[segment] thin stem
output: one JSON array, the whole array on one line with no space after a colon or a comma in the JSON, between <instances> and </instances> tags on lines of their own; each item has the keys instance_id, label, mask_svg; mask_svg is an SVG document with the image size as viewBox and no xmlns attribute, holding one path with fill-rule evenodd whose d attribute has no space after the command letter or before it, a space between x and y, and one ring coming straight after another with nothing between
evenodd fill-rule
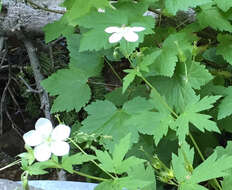
<instances>
[{"instance_id":1,"label":"thin stem","mask_svg":"<svg viewBox=\"0 0 232 190\"><path fill-rule=\"evenodd\" d=\"M40 9L46 11L55 13L60 14L64 14L65 12L66 11L56 10L48 9L48 8L41 6L35 3L31 0L26 0L27 4L28 3L33 7L37 9Z\"/></svg>"},{"instance_id":2,"label":"thin stem","mask_svg":"<svg viewBox=\"0 0 232 190\"><path fill-rule=\"evenodd\" d=\"M0 172L1 171L8 168L20 163L21 161L21 159L20 159L18 160L17 160L9 164L4 167L0 168Z\"/></svg>"},{"instance_id":3,"label":"thin stem","mask_svg":"<svg viewBox=\"0 0 232 190\"><path fill-rule=\"evenodd\" d=\"M73 172L81 176L86 177L90 179L92 179L100 181L106 181L108 180L103 178L92 176L91 176L87 174L74 170Z\"/></svg>"},{"instance_id":4,"label":"thin stem","mask_svg":"<svg viewBox=\"0 0 232 190\"><path fill-rule=\"evenodd\" d=\"M193 144L195 147L203 162L204 160L205 162L205 159L198 146L195 140L191 134L190 132L189 134L190 138L193 143Z\"/></svg>"},{"instance_id":5,"label":"thin stem","mask_svg":"<svg viewBox=\"0 0 232 190\"><path fill-rule=\"evenodd\" d=\"M199 147L196 142L192 135L191 134L190 132L189 135L189 136L194 145L194 146L196 149L202 160L203 161L205 161L205 159L202 153L199 148ZM215 184L219 189L219 190L223 190L222 189L218 181L216 180L218 179L213 179L213 181Z\"/></svg>"},{"instance_id":6,"label":"thin stem","mask_svg":"<svg viewBox=\"0 0 232 190\"><path fill-rule=\"evenodd\" d=\"M114 74L120 81L122 84L123 82L121 78L115 70L108 60L105 58L106 63L107 63Z\"/></svg>"},{"instance_id":7,"label":"thin stem","mask_svg":"<svg viewBox=\"0 0 232 190\"><path fill-rule=\"evenodd\" d=\"M115 177L113 176L108 172L100 166L93 160L90 160L90 161L103 171L109 176L113 179L115 179ZM82 148L71 139L69 137L70 142L72 142L83 154L88 155Z\"/></svg>"}]
</instances>

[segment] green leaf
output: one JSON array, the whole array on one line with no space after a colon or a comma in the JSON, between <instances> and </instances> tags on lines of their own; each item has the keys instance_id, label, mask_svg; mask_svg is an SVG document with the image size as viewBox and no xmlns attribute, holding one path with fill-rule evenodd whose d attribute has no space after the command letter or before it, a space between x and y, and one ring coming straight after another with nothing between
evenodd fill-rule
<instances>
[{"instance_id":1,"label":"green leaf","mask_svg":"<svg viewBox=\"0 0 232 190\"><path fill-rule=\"evenodd\" d=\"M179 190L208 190L208 189L200 185L196 184L183 183L181 184L180 185Z\"/></svg>"},{"instance_id":2,"label":"green leaf","mask_svg":"<svg viewBox=\"0 0 232 190\"><path fill-rule=\"evenodd\" d=\"M88 1L78 0L74 0L76 1L67 2L67 1L63 4L65 5L69 8L66 14L68 19L71 21L80 17L88 13L91 9L92 8L104 8L108 6L109 6L109 2L106 0L94 0Z\"/></svg>"},{"instance_id":3,"label":"green leaf","mask_svg":"<svg viewBox=\"0 0 232 190\"><path fill-rule=\"evenodd\" d=\"M231 115L231 100L230 102L232 91L232 87L217 86L212 84L213 83L209 83L208 86L207 84L203 90L204 94L213 94L220 95L224 96L224 97L219 105L218 115L217 118L220 119L224 119L217 122L222 125L221 128L223 128L229 131L231 127L227 125L231 122L231 118L230 117L226 118L226 117Z\"/></svg>"},{"instance_id":4,"label":"green leaf","mask_svg":"<svg viewBox=\"0 0 232 190\"><path fill-rule=\"evenodd\" d=\"M82 37L80 43L80 52L84 51L88 51L96 50L96 51L100 50L104 48L104 49L108 49L112 47L113 45L108 42L108 37L104 31L105 28L95 28L94 30L90 30L82 35Z\"/></svg>"},{"instance_id":5,"label":"green leaf","mask_svg":"<svg viewBox=\"0 0 232 190\"><path fill-rule=\"evenodd\" d=\"M227 34L223 35L222 34L218 34L217 39L219 41L219 45L217 47L217 53L218 55L222 55L225 60L230 64L232 65L232 54L231 56L232 52L231 47L232 39L232 35Z\"/></svg>"},{"instance_id":6,"label":"green leaf","mask_svg":"<svg viewBox=\"0 0 232 190\"><path fill-rule=\"evenodd\" d=\"M204 85L210 81L213 78L209 72L205 68L205 66L201 65L197 62L196 62L189 60L184 63L179 63L176 65L176 69L174 74L172 78L164 77L152 77L150 80L152 84L158 91L162 96L164 96L166 101L170 107L175 109L177 113L179 113L183 111L186 104L190 103L191 102L197 100L197 98L193 89L193 88L200 89L200 87Z\"/></svg>"},{"instance_id":7,"label":"green leaf","mask_svg":"<svg viewBox=\"0 0 232 190\"><path fill-rule=\"evenodd\" d=\"M131 133L131 144L138 142L138 133L136 129L132 124L126 121L132 117L136 117L139 114L147 110L151 110L151 105L148 105L148 101L140 97L138 97L124 104L123 109L117 109L111 102L107 101L97 101L93 103L85 108L89 115L82 123L83 125L81 131L88 133L94 133L99 135L108 136L108 138L104 138L102 141L104 145L112 151L113 145L114 144L119 142L121 138L125 136L129 133ZM134 113L138 113L135 116ZM101 112L98 111L101 110Z\"/></svg>"},{"instance_id":8,"label":"green leaf","mask_svg":"<svg viewBox=\"0 0 232 190\"><path fill-rule=\"evenodd\" d=\"M138 114L142 113L147 110L147 111L153 109L154 107L149 101L144 98L140 97L135 97L135 98L127 102L123 105L123 109L129 114L134 115L134 114Z\"/></svg>"},{"instance_id":9,"label":"green leaf","mask_svg":"<svg viewBox=\"0 0 232 190\"><path fill-rule=\"evenodd\" d=\"M232 87L229 87L225 89L224 92L225 94L226 92L226 95L221 102L218 108L219 108L218 115L218 119L222 119L226 117L231 115L232 113L231 107L232 105L231 99L232 97Z\"/></svg>"},{"instance_id":10,"label":"green leaf","mask_svg":"<svg viewBox=\"0 0 232 190\"><path fill-rule=\"evenodd\" d=\"M144 164L139 164L141 165L136 165L135 167L131 168L129 172L128 171L128 176L131 177L133 178L131 179L143 180L141 181L146 181L151 184L147 185L143 188L140 190L156 190L156 182L153 168L149 164L145 170Z\"/></svg>"},{"instance_id":11,"label":"green leaf","mask_svg":"<svg viewBox=\"0 0 232 190\"><path fill-rule=\"evenodd\" d=\"M220 11L217 7L213 7L213 6L208 5L206 6L201 6L202 10L197 16L198 21L201 26L204 27L211 27L216 30L223 31L225 31L232 32L232 26L228 20L227 20L225 16L222 15Z\"/></svg>"},{"instance_id":12,"label":"green leaf","mask_svg":"<svg viewBox=\"0 0 232 190\"><path fill-rule=\"evenodd\" d=\"M114 164L112 159L109 153L105 151L104 152L99 150L94 151L96 152L97 160L98 158L99 162L101 162L100 166L105 170L109 172L116 173L116 169L114 168Z\"/></svg>"},{"instance_id":13,"label":"green leaf","mask_svg":"<svg viewBox=\"0 0 232 190\"><path fill-rule=\"evenodd\" d=\"M183 111L186 104L193 101L197 99L197 98L194 91L188 82L187 84L182 76L184 75L179 75L175 74L172 78L164 77L155 77L151 79L151 82L154 87L156 87L156 88L162 96L164 96L166 101L171 108L175 108L175 110L179 113ZM159 99L156 100L159 101Z\"/></svg>"},{"instance_id":14,"label":"green leaf","mask_svg":"<svg viewBox=\"0 0 232 190\"><path fill-rule=\"evenodd\" d=\"M112 180L108 180L108 181L103 182L96 186L94 190L118 190L120 187L118 183Z\"/></svg>"},{"instance_id":15,"label":"green leaf","mask_svg":"<svg viewBox=\"0 0 232 190\"><path fill-rule=\"evenodd\" d=\"M212 76L209 72L205 67L205 66L200 64L200 63L192 61L188 61L186 64L187 69L186 71L186 75L182 77L189 82L192 88L197 89L199 90L201 86L205 85L207 83L214 78ZM183 65L182 69L184 66L184 64L181 65ZM183 72L184 74L184 71Z\"/></svg>"},{"instance_id":16,"label":"green leaf","mask_svg":"<svg viewBox=\"0 0 232 190\"><path fill-rule=\"evenodd\" d=\"M126 189L131 190L139 189L143 190L143 188L144 188L151 184L152 182L148 180L135 179L134 176L132 177L127 177L121 178L117 181L119 181L120 187L119 189L128 190ZM153 190L155 190L154 188Z\"/></svg>"},{"instance_id":17,"label":"green leaf","mask_svg":"<svg viewBox=\"0 0 232 190\"><path fill-rule=\"evenodd\" d=\"M113 161L116 166L120 166L120 165L122 162L124 158L130 147L130 140L131 136L129 133L128 135L124 137L124 138L120 140L119 144L115 145L114 151L112 155L113 157Z\"/></svg>"},{"instance_id":18,"label":"green leaf","mask_svg":"<svg viewBox=\"0 0 232 190\"><path fill-rule=\"evenodd\" d=\"M170 77L173 75L176 64L176 63L178 60L176 54L177 53L170 48L168 48L162 47L162 50L157 48L153 49L151 54L148 55L144 58L143 63L148 65L149 61L151 65L149 70L155 72L155 75L169 76Z\"/></svg>"},{"instance_id":19,"label":"green leaf","mask_svg":"<svg viewBox=\"0 0 232 190\"><path fill-rule=\"evenodd\" d=\"M66 7L69 11L72 7L75 1L76 0L66 0L60 5Z\"/></svg>"},{"instance_id":20,"label":"green leaf","mask_svg":"<svg viewBox=\"0 0 232 190\"><path fill-rule=\"evenodd\" d=\"M122 106L125 102L138 96L143 97L144 97L148 98L149 94L149 92L147 90L146 86L142 85L131 85L128 89L123 95L122 90L122 88L117 88L111 92L105 95L106 100L108 100L112 102L117 106Z\"/></svg>"},{"instance_id":21,"label":"green leaf","mask_svg":"<svg viewBox=\"0 0 232 190\"><path fill-rule=\"evenodd\" d=\"M154 75L159 75L166 76L170 77L173 76L177 61L178 61L178 57L177 57L179 53L178 50L184 52L184 53L193 51L192 50L192 44L195 39L196 41L196 38L191 34L189 34L185 32L181 32L169 35L163 43L162 48L157 48L150 50L151 53L145 56L141 64L150 65L150 71L154 72ZM178 48L177 46L178 43Z\"/></svg>"},{"instance_id":22,"label":"green leaf","mask_svg":"<svg viewBox=\"0 0 232 190\"><path fill-rule=\"evenodd\" d=\"M125 39L120 40L120 50L126 55L130 54L143 40L144 35L147 34L153 33L154 21L151 17L146 17L142 16L145 11L146 7L143 3L117 3L117 9L115 10L106 8L104 14L96 11L92 11L87 15L77 19L77 23L81 26L90 30L84 33L80 44L80 51L93 50L108 49L118 44L118 43L109 44L108 39L112 34L109 34L104 31L107 27L116 26L120 27L124 25L127 26L141 26L145 28L145 30L137 33L139 36L139 40L136 42L126 42Z\"/></svg>"},{"instance_id":23,"label":"green leaf","mask_svg":"<svg viewBox=\"0 0 232 190\"><path fill-rule=\"evenodd\" d=\"M226 155L228 156L232 156L232 141L227 141L227 146L225 148L221 146L219 146L215 148L215 152L217 153L218 157L222 157ZM232 173L232 169L229 169L228 172L229 175L228 175L224 177L223 178L222 184L223 190L229 190L231 189L232 181L232 177L231 179Z\"/></svg>"},{"instance_id":24,"label":"green leaf","mask_svg":"<svg viewBox=\"0 0 232 190\"><path fill-rule=\"evenodd\" d=\"M135 128L137 128L140 133L145 134L153 135L154 140L156 145L157 145L162 138L164 136L167 134L169 126L172 124L173 120L168 114L156 112L145 112L133 117L132 116L127 122L129 126L129 122Z\"/></svg>"},{"instance_id":25,"label":"green leaf","mask_svg":"<svg viewBox=\"0 0 232 190\"><path fill-rule=\"evenodd\" d=\"M215 153L214 153L201 164L195 168L191 177L190 180L191 183L198 183L212 179L220 177L227 176L228 174L227 170L232 168L231 161L232 163L232 156L229 156L225 155L219 158L217 158L217 154Z\"/></svg>"},{"instance_id":26,"label":"green leaf","mask_svg":"<svg viewBox=\"0 0 232 190\"><path fill-rule=\"evenodd\" d=\"M70 25L68 21L67 22L67 17L65 14L61 19L52 23L47 24L43 29L45 33L45 41L46 43L51 42L51 41L56 39L61 36L61 35L66 37L67 36L73 33L75 29L74 26Z\"/></svg>"},{"instance_id":27,"label":"green leaf","mask_svg":"<svg viewBox=\"0 0 232 190\"><path fill-rule=\"evenodd\" d=\"M199 183L220 177L223 177L228 175L228 169L232 168L231 162L232 160L232 156L227 155L223 155L219 157L218 158L217 153L214 153L209 157L202 163L200 165L193 169L192 164L193 166L194 150L189 148L189 146L185 142L178 151L178 156L174 154L173 153L172 160L172 164L175 176L177 180L180 185L180 189L185 190L189 189L194 190L208 190L202 186L198 185L198 183Z\"/></svg>"},{"instance_id":28,"label":"green leaf","mask_svg":"<svg viewBox=\"0 0 232 190\"><path fill-rule=\"evenodd\" d=\"M50 168L61 168L61 166L52 160L47 160L49 161L37 162L32 165L28 167L27 171L28 171L30 175L42 175L48 173L45 169Z\"/></svg>"},{"instance_id":29,"label":"green leaf","mask_svg":"<svg viewBox=\"0 0 232 190\"><path fill-rule=\"evenodd\" d=\"M178 150L178 156L174 154L172 156L172 163L174 174L177 180L180 184L186 181L186 177L189 176L190 178L193 168L192 168L194 156L194 148L190 149L190 147L185 141Z\"/></svg>"},{"instance_id":30,"label":"green leaf","mask_svg":"<svg viewBox=\"0 0 232 190\"><path fill-rule=\"evenodd\" d=\"M93 51L91 52L87 51L83 52L79 52L80 44L80 35L76 34L72 34L74 35L71 35L66 38L67 40L68 49L70 53L70 65L73 66L74 66L84 71L88 77L97 76L101 73L102 68L103 64L103 59L100 53Z\"/></svg>"},{"instance_id":31,"label":"green leaf","mask_svg":"<svg viewBox=\"0 0 232 190\"><path fill-rule=\"evenodd\" d=\"M209 48L205 51L204 52L202 56L203 56L203 58L209 61L220 65L225 64L225 61L221 55L217 55L216 52L217 48L216 50L216 47L211 47L213 48Z\"/></svg>"},{"instance_id":32,"label":"green leaf","mask_svg":"<svg viewBox=\"0 0 232 190\"><path fill-rule=\"evenodd\" d=\"M126 75L123 79L123 84L122 93L126 93L125 92L130 84L132 83L135 78L135 77L137 74L137 72L133 69L134 70L129 69L131 70L126 70L130 73Z\"/></svg>"},{"instance_id":33,"label":"green leaf","mask_svg":"<svg viewBox=\"0 0 232 190\"><path fill-rule=\"evenodd\" d=\"M169 126L173 126L172 125L174 121L171 115L168 111L159 109L158 104L160 104L155 101L153 102L149 102L144 99L139 98L135 98L129 102L124 104L125 110L133 116L128 119L125 123L126 126L130 126L139 131L140 133L145 134L153 135L154 141L157 145L163 136L167 134ZM160 112L155 112L151 111L154 106Z\"/></svg>"},{"instance_id":34,"label":"green leaf","mask_svg":"<svg viewBox=\"0 0 232 190\"><path fill-rule=\"evenodd\" d=\"M218 146L215 148L214 152L216 152L218 156L219 157L223 157L221 156L227 155L232 156L232 141L227 141L227 143L226 147Z\"/></svg>"},{"instance_id":35,"label":"green leaf","mask_svg":"<svg viewBox=\"0 0 232 190\"><path fill-rule=\"evenodd\" d=\"M214 0L219 8L223 11L226 12L232 7L232 1L228 0Z\"/></svg>"},{"instance_id":36,"label":"green leaf","mask_svg":"<svg viewBox=\"0 0 232 190\"><path fill-rule=\"evenodd\" d=\"M88 79L84 72L76 68L72 67L69 69L65 69L59 70L48 78L42 81L41 84L52 96L57 96L54 101L51 111L53 113L63 111L70 111L74 109L78 112L90 99L91 95L90 89L88 85L86 84Z\"/></svg>"},{"instance_id":37,"label":"green leaf","mask_svg":"<svg viewBox=\"0 0 232 190\"><path fill-rule=\"evenodd\" d=\"M185 11L189 10L187 9L189 8L193 8L197 6L198 6L212 2L212 0L196 0L192 1L186 0L165 0L165 6L168 12L173 15L176 15L176 12L180 10Z\"/></svg>"},{"instance_id":38,"label":"green leaf","mask_svg":"<svg viewBox=\"0 0 232 190\"><path fill-rule=\"evenodd\" d=\"M114 150L112 154L112 159L111 157L109 154L109 153L98 150L95 151L98 159L99 160L101 164L100 165L103 169L108 171L109 172L113 173L122 174L126 172L132 167L142 163L146 161L142 159L139 159L133 156L128 158L124 160L124 158L129 149L130 145L130 134L128 134L128 135L121 139L119 143L120 144L115 144Z\"/></svg>"},{"instance_id":39,"label":"green leaf","mask_svg":"<svg viewBox=\"0 0 232 190\"><path fill-rule=\"evenodd\" d=\"M101 183L94 189L97 190L122 190L124 189L131 190L139 189L144 190L141 188L145 187L151 183L148 181L135 179L131 177L123 177L121 178L117 178L114 180L109 180ZM155 190L154 188L153 190Z\"/></svg>"},{"instance_id":40,"label":"green leaf","mask_svg":"<svg viewBox=\"0 0 232 190\"><path fill-rule=\"evenodd\" d=\"M228 175L224 177L223 176L222 186L223 190L230 190L232 186L232 172L231 168L228 172Z\"/></svg>"},{"instance_id":41,"label":"green leaf","mask_svg":"<svg viewBox=\"0 0 232 190\"><path fill-rule=\"evenodd\" d=\"M66 170L70 173L73 173L73 165L79 165L85 162L88 162L92 160L96 159L96 157L92 155L86 155L81 153L77 153L71 156L67 156L62 158L62 165L61 163L62 168Z\"/></svg>"},{"instance_id":42,"label":"green leaf","mask_svg":"<svg viewBox=\"0 0 232 190\"><path fill-rule=\"evenodd\" d=\"M220 130L217 127L216 123L215 122L210 120L211 116L209 115L201 114L197 112L199 112L212 108L214 103L221 97L219 96L213 96L207 97L207 96L200 100L198 96L198 100L194 102L187 104L183 113L181 113L179 117L176 120L175 124L178 128L177 131L177 135L181 144L183 142L185 141L185 136L188 135L189 131L189 123L191 123L197 128L201 131L204 132L204 130L219 132L220 134Z\"/></svg>"}]
</instances>

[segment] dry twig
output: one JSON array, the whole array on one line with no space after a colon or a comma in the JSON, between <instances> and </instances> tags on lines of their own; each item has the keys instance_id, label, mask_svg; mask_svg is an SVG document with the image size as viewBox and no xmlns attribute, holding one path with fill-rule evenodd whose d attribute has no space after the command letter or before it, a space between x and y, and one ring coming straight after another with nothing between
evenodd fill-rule
<instances>
[{"instance_id":1,"label":"dry twig","mask_svg":"<svg viewBox=\"0 0 232 190\"><path fill-rule=\"evenodd\" d=\"M40 83L44 78L40 71L40 64L36 54L36 50L30 40L26 38L22 31L18 31L17 34L18 39L22 40L26 48L30 61L31 66L33 71L34 77L36 84L37 89L40 93L41 90L40 97L41 109L43 109L45 116L47 119L51 120L50 107L50 105L48 95L46 91L43 88Z\"/></svg>"}]
</instances>

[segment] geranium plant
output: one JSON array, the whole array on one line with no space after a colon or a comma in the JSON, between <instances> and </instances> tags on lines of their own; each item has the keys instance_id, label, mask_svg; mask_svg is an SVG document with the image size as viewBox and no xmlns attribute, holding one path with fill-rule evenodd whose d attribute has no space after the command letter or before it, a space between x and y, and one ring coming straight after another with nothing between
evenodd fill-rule
<instances>
[{"instance_id":1,"label":"geranium plant","mask_svg":"<svg viewBox=\"0 0 232 190\"><path fill-rule=\"evenodd\" d=\"M75 130L69 139L70 128L62 123L52 130L51 124L47 121L41 126L41 119L35 124L36 131L25 133L24 138L28 152L20 155L22 159L22 167L25 171L24 176L47 173L46 168L62 168L68 172L84 176L99 182L95 190L137 190L175 189L182 190L229 190L232 186L232 161L231 142L226 140L226 144L220 144L223 133L231 134L232 103L231 76L232 52L231 48L232 40L232 1L226 0L121 0L110 2L106 0L65 0L62 6L66 7L66 11L60 20L44 26L45 38L47 44L61 36L66 38L70 59L68 68L59 70L43 81L42 85L50 95L54 97L51 113L76 111L77 113L84 110L87 114L86 118L79 120L81 126ZM105 63L110 64L113 72L123 84L104 95L104 100L91 99L92 90L89 86L89 79L101 75ZM124 75L119 75L112 65L124 63L129 65L124 71ZM77 166L85 171L91 171L90 167L98 168L99 176L79 171ZM70 152L68 142L74 148ZM43 130L47 130L44 137ZM57 146L64 147L58 150ZM69 127L74 129L75 125ZM85 166L89 169L84 170Z\"/></svg>"}]
</instances>

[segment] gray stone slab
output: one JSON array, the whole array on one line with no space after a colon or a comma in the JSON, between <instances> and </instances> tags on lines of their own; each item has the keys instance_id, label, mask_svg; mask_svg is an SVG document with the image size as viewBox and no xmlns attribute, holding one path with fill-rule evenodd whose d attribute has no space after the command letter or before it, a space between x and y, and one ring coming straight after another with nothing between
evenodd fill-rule
<instances>
[{"instance_id":1,"label":"gray stone slab","mask_svg":"<svg viewBox=\"0 0 232 190\"><path fill-rule=\"evenodd\" d=\"M90 183L79 182L69 181L64 181L46 180L31 180L30 182L29 180L29 185L34 187L43 189L44 190L94 190L94 189L97 185L98 184ZM20 183L19 181L18 183Z\"/></svg>"},{"instance_id":2,"label":"gray stone slab","mask_svg":"<svg viewBox=\"0 0 232 190\"><path fill-rule=\"evenodd\" d=\"M16 182L4 179L0 179L0 190L23 190L22 185ZM43 190L40 188L34 187L30 186L30 190Z\"/></svg>"}]
</instances>

